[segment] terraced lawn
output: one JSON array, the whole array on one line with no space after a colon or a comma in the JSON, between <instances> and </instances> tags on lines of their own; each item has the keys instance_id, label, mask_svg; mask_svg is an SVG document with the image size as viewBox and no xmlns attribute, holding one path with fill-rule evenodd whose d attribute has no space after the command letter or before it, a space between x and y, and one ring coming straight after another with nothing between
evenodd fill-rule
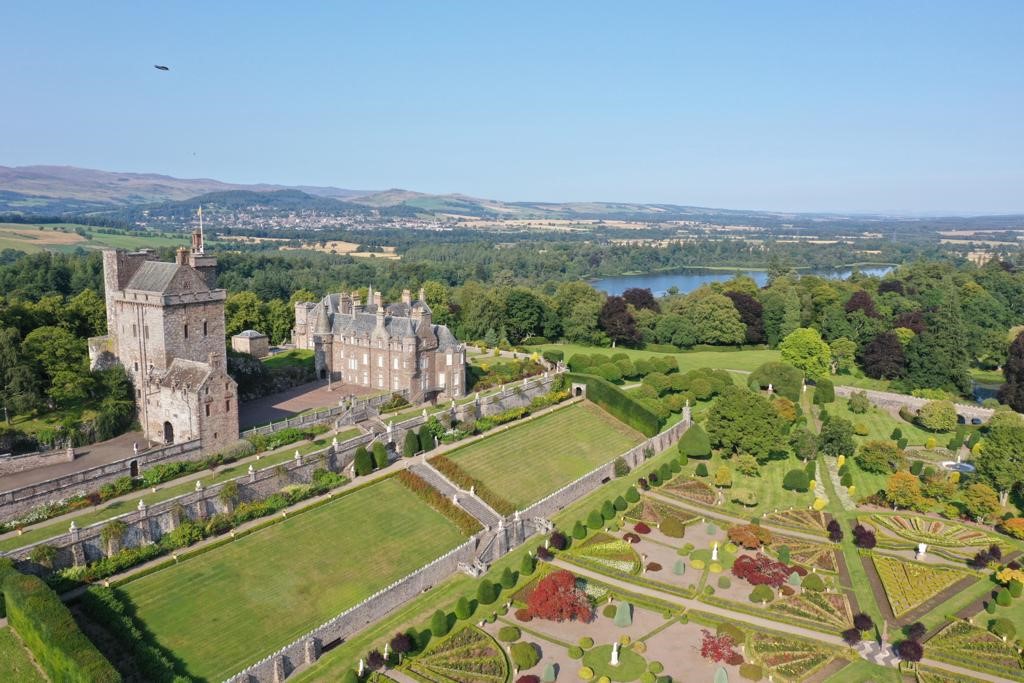
<instances>
[{"instance_id":1,"label":"terraced lawn","mask_svg":"<svg viewBox=\"0 0 1024 683\"><path fill-rule=\"evenodd\" d=\"M46 679L35 666L28 652L23 646L21 642L8 626L0 630L0 681L8 681L22 683L45 683Z\"/></svg>"},{"instance_id":2,"label":"terraced lawn","mask_svg":"<svg viewBox=\"0 0 1024 683\"><path fill-rule=\"evenodd\" d=\"M449 453L449 457L474 477L484 482L521 509L549 494L600 465L606 463L643 440L642 435L616 420L593 404L585 402L558 409L546 415L515 426Z\"/></svg>"},{"instance_id":3,"label":"terraced lawn","mask_svg":"<svg viewBox=\"0 0 1024 683\"><path fill-rule=\"evenodd\" d=\"M670 354L662 354L649 351L620 348L605 348L591 347L572 344L548 344L530 349L555 349L564 351L566 361L575 353L591 354L600 353L609 356L616 353L625 353L633 360L659 355L671 355L676 358L681 372L702 368L718 368L734 370L752 371L764 363L780 360L780 352L773 350L734 350L712 351L693 351Z\"/></svg>"},{"instance_id":4,"label":"terraced lawn","mask_svg":"<svg viewBox=\"0 0 1024 683\"><path fill-rule=\"evenodd\" d=\"M328 447L334 437L330 435L301 446L293 446L271 455L263 456L258 460L233 463L201 478L204 488L239 477L246 473L250 463L257 471L292 460L296 448L303 455ZM0 551L8 551L63 534L67 531L70 522L66 520L40 525L27 530L21 536L13 535L0 541ZM137 505L137 499L113 501L107 504L84 510L72 519L80 528L134 511ZM158 486L156 492L146 493L141 499L149 506L190 492L195 489L195 480L176 484L172 481ZM340 443L355 437L362 433L357 427L336 434Z\"/></svg>"},{"instance_id":5,"label":"terraced lawn","mask_svg":"<svg viewBox=\"0 0 1024 683\"><path fill-rule=\"evenodd\" d=\"M124 585L121 589L136 607L138 616L160 644L174 651L186 664L191 675L212 681L225 679L397 579L460 544L464 539L456 527L393 479L386 479L325 505L181 563Z\"/></svg>"}]
</instances>

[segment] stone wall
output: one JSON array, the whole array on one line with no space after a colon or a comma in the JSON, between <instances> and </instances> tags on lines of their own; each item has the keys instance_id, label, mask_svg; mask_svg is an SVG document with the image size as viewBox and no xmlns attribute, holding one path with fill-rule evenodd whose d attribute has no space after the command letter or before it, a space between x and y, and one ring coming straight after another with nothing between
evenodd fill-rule
<instances>
[{"instance_id":1,"label":"stone wall","mask_svg":"<svg viewBox=\"0 0 1024 683\"><path fill-rule=\"evenodd\" d=\"M835 390L836 396L847 398L855 392L863 392L872 403L880 408L896 410L906 408L915 412L932 400L904 394L861 389L853 387L836 385ZM976 405L954 403L956 413L968 422L975 418L985 421L989 420L993 414L994 410Z\"/></svg>"},{"instance_id":2,"label":"stone wall","mask_svg":"<svg viewBox=\"0 0 1024 683\"><path fill-rule=\"evenodd\" d=\"M17 473L66 462L72 462L75 456L73 448L55 449L15 455L11 454L0 454L0 475Z\"/></svg>"},{"instance_id":3,"label":"stone wall","mask_svg":"<svg viewBox=\"0 0 1024 683\"><path fill-rule=\"evenodd\" d=\"M199 521L221 512L229 512L227 506L218 498L227 481L214 486L194 491L147 507L141 506L134 511L79 529L70 529L65 533L19 549L7 554L19 561L27 561L34 547L41 545L52 546L59 551L53 567L58 568L95 561L109 554L101 540L101 529L115 519L125 523L127 530L121 542L112 551L158 541L164 535L174 530L185 519ZM253 463L249 473L232 480L237 483L240 502L249 502L263 499L290 484L309 483L315 470L322 467L339 472L348 467L358 446L370 443L373 439L373 434L364 434L313 453L300 456L281 464L258 469L259 461Z\"/></svg>"},{"instance_id":4,"label":"stone wall","mask_svg":"<svg viewBox=\"0 0 1024 683\"><path fill-rule=\"evenodd\" d=\"M132 473L132 462L136 464L138 473L144 468L162 462L200 459L202 455L200 443L196 440L141 452L110 463L89 468L50 480L0 493L0 521L16 519L35 508L47 503L53 503L77 494L83 494Z\"/></svg>"}]
</instances>

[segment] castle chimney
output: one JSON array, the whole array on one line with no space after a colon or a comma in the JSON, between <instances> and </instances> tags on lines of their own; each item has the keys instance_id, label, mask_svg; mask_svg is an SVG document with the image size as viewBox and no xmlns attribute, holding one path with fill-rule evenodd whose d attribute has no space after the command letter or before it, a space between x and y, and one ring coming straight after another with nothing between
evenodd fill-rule
<instances>
[{"instance_id":1,"label":"castle chimney","mask_svg":"<svg viewBox=\"0 0 1024 683\"><path fill-rule=\"evenodd\" d=\"M203 237L202 233L199 229L192 231L192 253L197 254L201 254L204 252Z\"/></svg>"},{"instance_id":2,"label":"castle chimney","mask_svg":"<svg viewBox=\"0 0 1024 683\"><path fill-rule=\"evenodd\" d=\"M382 303L382 295L380 291L376 291L373 296L373 302L375 306L379 309L381 309L383 304Z\"/></svg>"},{"instance_id":3,"label":"castle chimney","mask_svg":"<svg viewBox=\"0 0 1024 683\"><path fill-rule=\"evenodd\" d=\"M378 304L376 311L376 327L379 329L384 329L385 323L385 315L383 307Z\"/></svg>"},{"instance_id":4,"label":"castle chimney","mask_svg":"<svg viewBox=\"0 0 1024 683\"><path fill-rule=\"evenodd\" d=\"M188 250L184 247L179 247L176 252L176 257L175 261L177 265L182 266L188 264Z\"/></svg>"},{"instance_id":5,"label":"castle chimney","mask_svg":"<svg viewBox=\"0 0 1024 683\"><path fill-rule=\"evenodd\" d=\"M412 302L411 297L411 292L408 288L402 290L402 300L403 304L407 305L411 305Z\"/></svg>"},{"instance_id":6,"label":"castle chimney","mask_svg":"<svg viewBox=\"0 0 1024 683\"><path fill-rule=\"evenodd\" d=\"M419 300L424 302L425 304L426 300L425 295L425 290L422 286L419 290Z\"/></svg>"},{"instance_id":7,"label":"castle chimney","mask_svg":"<svg viewBox=\"0 0 1024 683\"><path fill-rule=\"evenodd\" d=\"M357 313L363 312L363 306L361 301L357 294L353 293L352 302L352 310L353 316Z\"/></svg>"}]
</instances>

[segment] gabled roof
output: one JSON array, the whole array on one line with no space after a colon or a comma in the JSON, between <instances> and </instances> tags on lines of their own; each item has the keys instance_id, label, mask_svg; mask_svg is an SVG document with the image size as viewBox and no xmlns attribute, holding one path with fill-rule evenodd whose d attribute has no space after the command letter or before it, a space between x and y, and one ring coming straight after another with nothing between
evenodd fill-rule
<instances>
[{"instance_id":1,"label":"gabled roof","mask_svg":"<svg viewBox=\"0 0 1024 683\"><path fill-rule=\"evenodd\" d=\"M198 292L206 292L210 290L201 275L189 266L180 265L176 263L155 261L145 261L138 269L125 288L134 290L164 294L174 294Z\"/></svg>"},{"instance_id":2,"label":"gabled roof","mask_svg":"<svg viewBox=\"0 0 1024 683\"><path fill-rule=\"evenodd\" d=\"M268 336L252 329L248 329L241 332L233 336L237 337L252 338L264 338Z\"/></svg>"}]
</instances>

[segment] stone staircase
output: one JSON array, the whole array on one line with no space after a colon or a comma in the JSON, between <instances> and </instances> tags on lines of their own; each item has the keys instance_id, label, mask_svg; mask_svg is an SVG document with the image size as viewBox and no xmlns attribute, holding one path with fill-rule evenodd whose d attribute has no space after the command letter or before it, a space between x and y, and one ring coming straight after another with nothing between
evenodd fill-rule
<instances>
[{"instance_id":1,"label":"stone staircase","mask_svg":"<svg viewBox=\"0 0 1024 683\"><path fill-rule=\"evenodd\" d=\"M448 499L455 497L458 505L488 528L495 528L501 519L498 514L475 495L467 491L461 490L439 472L424 461L410 465L410 471L423 479Z\"/></svg>"}]
</instances>

